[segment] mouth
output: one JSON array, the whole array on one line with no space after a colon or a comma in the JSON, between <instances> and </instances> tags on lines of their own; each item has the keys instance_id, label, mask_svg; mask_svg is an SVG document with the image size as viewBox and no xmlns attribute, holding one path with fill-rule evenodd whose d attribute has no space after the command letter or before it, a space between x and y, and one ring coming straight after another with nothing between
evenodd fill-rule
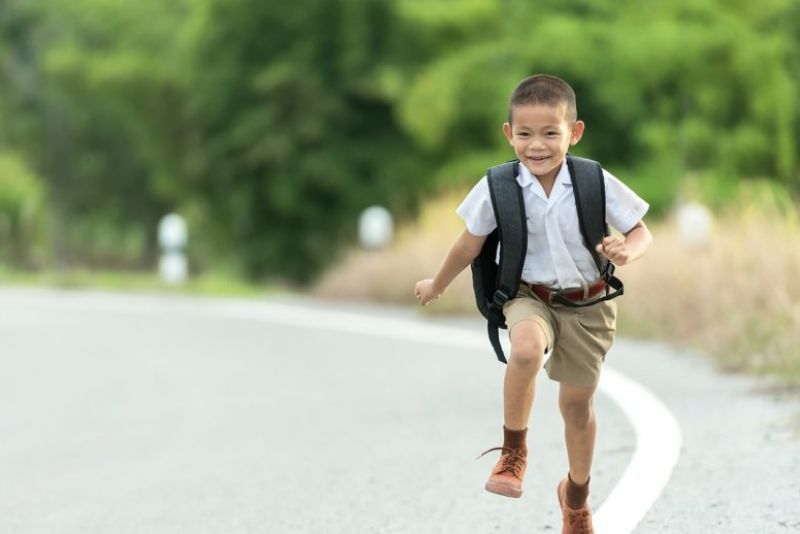
<instances>
[{"instance_id":1,"label":"mouth","mask_svg":"<svg viewBox=\"0 0 800 534\"><path fill-rule=\"evenodd\" d=\"M528 156L529 160L536 163L545 161L551 158L550 157L550 156Z\"/></svg>"}]
</instances>

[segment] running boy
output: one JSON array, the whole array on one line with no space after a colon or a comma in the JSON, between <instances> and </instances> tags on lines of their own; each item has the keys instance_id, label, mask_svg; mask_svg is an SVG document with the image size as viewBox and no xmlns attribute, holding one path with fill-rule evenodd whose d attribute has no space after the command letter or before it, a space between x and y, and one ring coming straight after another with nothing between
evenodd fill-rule
<instances>
[{"instance_id":1,"label":"running boy","mask_svg":"<svg viewBox=\"0 0 800 534\"><path fill-rule=\"evenodd\" d=\"M602 365L616 331L616 305L613 299L577 309L550 302L550 294L560 289L584 299L593 299L607 290L591 254L582 240L566 158L569 147L580 142L586 125L577 118L575 92L565 81L551 75L535 75L521 81L511 94L508 121L501 128L521 164L517 181L522 188L528 223L528 242L519 293L503 307L512 347L504 379L504 439L500 457L485 486L488 491L510 497L520 497L527 460L526 432L535 392L536 377L546 353L550 355L544 366L550 378L560 383L559 404L564 423L569 472L556 488L566 533L593 533L588 497L596 430L593 400ZM480 180L457 209L457 214L464 220L466 229L453 245L435 277L417 282L414 293L422 306L439 297L456 276L479 254L487 235L497 227L486 177ZM623 234L606 237L595 249L619 267L640 258L653 239L642 219L649 205L604 169L607 222Z\"/></svg>"}]
</instances>

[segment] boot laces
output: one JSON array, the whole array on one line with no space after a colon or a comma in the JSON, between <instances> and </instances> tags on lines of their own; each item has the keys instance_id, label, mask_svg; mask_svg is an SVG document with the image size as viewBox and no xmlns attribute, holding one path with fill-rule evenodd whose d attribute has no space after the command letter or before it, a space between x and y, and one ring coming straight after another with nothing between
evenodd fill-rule
<instances>
[{"instance_id":1,"label":"boot laces","mask_svg":"<svg viewBox=\"0 0 800 534\"><path fill-rule=\"evenodd\" d=\"M591 515L589 509L585 507L576 510L567 507L567 515L570 526L576 534L588 534L592 532L591 527Z\"/></svg>"},{"instance_id":2,"label":"boot laces","mask_svg":"<svg viewBox=\"0 0 800 534\"><path fill-rule=\"evenodd\" d=\"M500 467L497 473L510 472L517 478L521 478L522 471L526 462L526 456L521 449L517 448L496 447L486 450L475 459L479 459L490 452L497 451L502 451Z\"/></svg>"}]
</instances>

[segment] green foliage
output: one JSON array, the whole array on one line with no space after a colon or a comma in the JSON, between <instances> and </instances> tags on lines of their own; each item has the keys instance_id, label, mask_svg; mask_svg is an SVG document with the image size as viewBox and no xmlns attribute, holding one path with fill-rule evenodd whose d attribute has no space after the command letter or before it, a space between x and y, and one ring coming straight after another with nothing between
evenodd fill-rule
<instances>
[{"instance_id":1,"label":"green foliage","mask_svg":"<svg viewBox=\"0 0 800 534\"><path fill-rule=\"evenodd\" d=\"M41 196L41 187L39 178L32 172L20 158L10 154L0 154L0 211L5 217L22 218L34 211Z\"/></svg>"},{"instance_id":2,"label":"green foliage","mask_svg":"<svg viewBox=\"0 0 800 534\"><path fill-rule=\"evenodd\" d=\"M186 2L171 2L167 8L160 1L146 0L128 6L112 0L93 0L78 3L61 0L12 3L7 20L14 38L7 42L10 60L1 73L7 90L2 101L8 109L25 111L12 116L12 123L6 127L7 142L24 152L44 178L48 205L54 222L50 236L52 260L59 264L75 262L141 266L154 256L154 237L139 241L138 250L130 251L130 234L154 236L157 220L174 202L181 174L182 122L180 100L182 77L175 67L173 31L185 8ZM103 253L98 255L92 235L107 235Z\"/></svg>"},{"instance_id":3,"label":"green foliage","mask_svg":"<svg viewBox=\"0 0 800 534\"><path fill-rule=\"evenodd\" d=\"M189 218L191 263L203 269L237 269L253 279L278 277L305 282L325 268L354 236L358 212L372 203L385 204L401 217L412 214L425 191L474 182L487 166L513 156L499 129L507 117L507 96L519 79L536 72L552 72L572 82L587 131L575 153L598 159L652 203L654 213L663 213L691 186L720 206L734 199L742 181L765 180L796 197L800 191L798 166L800 6L790 0L696 0L635 1L583 0L566 3L553 0L301 0L285 3L244 0L137 0L6 0L0 8L0 148L14 176L30 176L31 190L8 181L0 195L5 221L23 205L37 205L35 220L46 219L48 230L10 230L15 223L3 223L7 237L16 231L18 245L4 245L1 255L32 259L47 245L54 263L136 268L154 266L156 224L163 214L177 210Z\"/></svg>"},{"instance_id":4,"label":"green foliage","mask_svg":"<svg viewBox=\"0 0 800 534\"><path fill-rule=\"evenodd\" d=\"M390 97L382 91L399 28L394 27L390 4L377 0L339 1L300 0L287 5L246 0L208 2L195 27L197 47L194 57L203 60L194 70L191 106L198 122L196 157L202 163L195 179L209 215L215 218L218 239L237 251L245 272L251 276L278 275L305 281L333 259L339 246L352 236L357 212L374 202L383 202L398 210L408 210L416 196L424 164L409 139L397 126Z\"/></svg>"},{"instance_id":5,"label":"green foliage","mask_svg":"<svg viewBox=\"0 0 800 534\"><path fill-rule=\"evenodd\" d=\"M653 194L659 206L667 202L677 191L683 175L699 172L726 174L728 180L768 176L783 182L796 193L800 191L796 155L798 120L798 9L795 2L775 0L754 8L752 4L717 0L614 3L596 0L567 4L560 2L505 2L506 10L483 10L480 31L465 35L460 43L445 42L409 85L400 107L403 123L422 145L434 150L441 159L459 159L472 150L485 151L488 143L501 147L505 142L498 130L506 111L499 106L518 80L534 72L551 72L570 81L578 93L579 114L587 123L587 133L575 151L627 170L621 177L644 185L644 190ZM425 16L416 19L438 29L461 19L433 9ZM475 1L449 2L452 11L474 9Z\"/></svg>"},{"instance_id":6,"label":"green foliage","mask_svg":"<svg viewBox=\"0 0 800 534\"><path fill-rule=\"evenodd\" d=\"M23 160L14 154L0 153L0 259L7 264L29 268L35 262L36 237L41 225L42 189L41 179L29 168Z\"/></svg>"}]
</instances>

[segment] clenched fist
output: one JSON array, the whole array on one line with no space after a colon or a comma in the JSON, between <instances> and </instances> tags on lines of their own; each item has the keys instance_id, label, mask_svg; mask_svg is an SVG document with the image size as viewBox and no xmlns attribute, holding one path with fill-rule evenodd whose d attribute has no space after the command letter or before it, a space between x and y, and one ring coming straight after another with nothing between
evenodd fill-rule
<instances>
[{"instance_id":1,"label":"clenched fist","mask_svg":"<svg viewBox=\"0 0 800 534\"><path fill-rule=\"evenodd\" d=\"M631 254L627 246L624 235L613 235L604 238L602 242L596 246L596 250L611 261L614 265L621 266L627 264L631 258Z\"/></svg>"},{"instance_id":2,"label":"clenched fist","mask_svg":"<svg viewBox=\"0 0 800 534\"><path fill-rule=\"evenodd\" d=\"M441 293L436 292L434 288L433 279L425 279L416 283L415 288L415 295L421 305L425 306L434 300L440 297Z\"/></svg>"}]
</instances>

